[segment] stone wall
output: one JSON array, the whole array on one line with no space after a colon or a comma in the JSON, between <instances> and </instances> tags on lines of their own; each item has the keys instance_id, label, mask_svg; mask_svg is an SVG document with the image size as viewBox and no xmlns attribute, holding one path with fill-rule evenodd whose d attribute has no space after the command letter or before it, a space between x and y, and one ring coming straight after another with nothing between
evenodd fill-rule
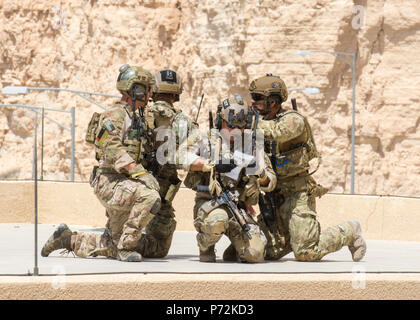
<instances>
[{"instance_id":1,"label":"stone wall","mask_svg":"<svg viewBox=\"0 0 420 320\"><path fill-rule=\"evenodd\" d=\"M314 176L334 193L348 193L350 189L351 118L352 104L352 69L343 60L351 64L351 57L318 53L302 56L295 54L299 48L340 52L357 52L356 95L355 193L366 194L418 196L420 192L420 110L418 88L420 84L420 58L418 54L420 38L420 11L417 1L372 1L316 0L302 1L244 0L202 1L195 0L93 1L20 1L0 0L0 89L8 85L20 85L66 88L116 94L115 84L118 68L125 63L144 66L154 72L167 67L177 70L183 78L184 90L180 103L187 114L195 118L200 97L203 92L205 97L198 121L203 128L207 127L208 110L216 107L219 101L234 93L242 93L248 100L247 88L251 80L268 72L280 74L289 88L318 87L322 93L309 96L297 90L289 95L297 98L299 110L309 117L318 146L323 156L322 166ZM0 179L30 179L32 171L33 112L21 109L0 107ZM0 96L0 103L16 103L70 110L76 107L76 181L87 181L93 163L93 149L84 142L85 129L92 113L102 109L72 94L52 92L35 92L25 96ZM54 180L68 180L70 175L70 133L47 119L45 123L43 178ZM70 127L71 115L46 111L47 115ZM109 105L113 99L101 98L97 102ZM41 130L38 130L38 149L41 153Z\"/></svg>"}]
</instances>

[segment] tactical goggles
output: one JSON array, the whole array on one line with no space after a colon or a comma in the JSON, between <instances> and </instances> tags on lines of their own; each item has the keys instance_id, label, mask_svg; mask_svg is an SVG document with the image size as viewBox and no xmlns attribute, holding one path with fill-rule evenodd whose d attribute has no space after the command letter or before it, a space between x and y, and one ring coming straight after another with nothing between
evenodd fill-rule
<instances>
[{"instance_id":1,"label":"tactical goggles","mask_svg":"<svg viewBox=\"0 0 420 320\"><path fill-rule=\"evenodd\" d=\"M225 120L226 125L230 128L233 129L237 129L235 128L241 129L245 128L246 124L247 123L240 124L242 123L230 123L226 121Z\"/></svg>"},{"instance_id":2,"label":"tactical goggles","mask_svg":"<svg viewBox=\"0 0 420 320\"><path fill-rule=\"evenodd\" d=\"M263 100L264 100L264 95L256 93L251 93L251 96L252 100L256 101Z\"/></svg>"}]
</instances>

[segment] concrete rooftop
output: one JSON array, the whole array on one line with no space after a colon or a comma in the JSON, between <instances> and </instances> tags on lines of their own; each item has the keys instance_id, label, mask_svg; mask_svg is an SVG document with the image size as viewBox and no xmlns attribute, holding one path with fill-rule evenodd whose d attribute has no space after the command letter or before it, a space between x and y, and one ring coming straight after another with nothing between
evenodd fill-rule
<instances>
[{"instance_id":1,"label":"concrete rooftop","mask_svg":"<svg viewBox=\"0 0 420 320\"><path fill-rule=\"evenodd\" d=\"M352 261L350 253L347 247L326 256L319 262L297 262L292 253L278 261L268 261L257 264L233 263L223 262L222 257L223 251L229 244L227 237L223 237L216 247L217 253L217 263L199 263L198 258L198 250L195 238L195 232L187 231L176 231L169 254L163 259L146 259L139 263L126 263L100 257L83 259L72 255L60 255L60 250L55 251L47 258L40 256L40 250L45 242L55 229L56 225L40 224L38 228L38 266L40 275L79 275L137 273L217 274L232 273L256 273L260 274L269 273L348 273L362 272L371 273L417 273L420 279L420 242L367 240L368 247L366 257L360 262L356 263ZM26 275L33 272L35 259L34 254L34 224L0 224L0 251L2 255L0 262L0 275ZM88 232L103 232L103 228L73 225L69 225L73 231Z\"/></svg>"}]
</instances>

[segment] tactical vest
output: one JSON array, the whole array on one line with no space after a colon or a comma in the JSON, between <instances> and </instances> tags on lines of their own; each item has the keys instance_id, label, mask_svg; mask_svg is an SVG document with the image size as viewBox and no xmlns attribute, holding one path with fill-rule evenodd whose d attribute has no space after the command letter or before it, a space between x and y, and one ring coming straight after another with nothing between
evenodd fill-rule
<instances>
[{"instance_id":1,"label":"tactical vest","mask_svg":"<svg viewBox=\"0 0 420 320\"><path fill-rule=\"evenodd\" d=\"M183 120L187 122L187 130L191 129L190 121L183 114L181 110L177 109L166 102L162 101L161 102L157 101L151 107L146 109L147 110L146 119L148 119L149 127L155 128L155 137L157 136L159 127L163 127L172 130L176 137L176 148L178 151L179 141L178 136L179 122ZM165 200L167 203L171 203L178 191L182 182L178 177L177 166L173 164L168 163L160 167L156 177L158 180L160 187L161 198ZM155 141L155 146L156 153L158 149L165 141Z\"/></svg>"},{"instance_id":2,"label":"tactical vest","mask_svg":"<svg viewBox=\"0 0 420 320\"><path fill-rule=\"evenodd\" d=\"M200 185L208 186L210 181L210 172L193 171L189 171L184 181L184 185L188 188L192 189L195 191L197 190L197 186ZM221 173L220 181L224 187L233 187L234 189L238 189L240 194L246 182L250 179L245 175L243 171L237 180L234 180L228 177ZM219 151L213 154L218 154L221 150L221 145L219 139L210 141L212 148L218 147ZM208 137L210 140L210 131Z\"/></svg>"},{"instance_id":3,"label":"tactical vest","mask_svg":"<svg viewBox=\"0 0 420 320\"><path fill-rule=\"evenodd\" d=\"M162 126L169 129L173 130L176 137L176 142L177 148L179 145L179 129L178 122L184 121L188 124L187 130L192 130L191 125L189 119L185 118L181 110L174 108L170 108L165 105L170 105L169 103L162 101L161 102L157 101L150 109L148 109L149 113L155 113L153 120L153 127L157 129ZM158 147L165 142L160 141L156 141L156 146Z\"/></svg>"},{"instance_id":4,"label":"tactical vest","mask_svg":"<svg viewBox=\"0 0 420 320\"><path fill-rule=\"evenodd\" d=\"M123 137L122 146L130 156L136 163L140 163L145 167L147 167L150 161L154 156L153 143L150 142L153 140L153 135L146 124L147 119L143 118L143 135L140 129L134 130L129 130L127 137ZM109 133L114 129L112 123L104 122L104 113L100 113L94 112L90 121L86 132L85 141L95 145L95 157L97 161L104 160L104 146ZM126 107L124 107L125 113L131 120L132 116ZM123 121L125 121L127 117L124 117Z\"/></svg>"},{"instance_id":5,"label":"tactical vest","mask_svg":"<svg viewBox=\"0 0 420 320\"><path fill-rule=\"evenodd\" d=\"M311 128L306 118L299 113L293 110L289 110L279 114L274 121L278 120L288 114L295 113L299 115L304 119L305 129L301 135L293 139L281 144L276 142L265 140L265 151L270 157L274 171L275 170L278 180L280 180L299 175L300 176L313 174L319 167L321 161L321 157L317 150L315 142L313 137ZM310 166L309 161L315 158L318 158L318 163L316 169L309 173Z\"/></svg>"},{"instance_id":6,"label":"tactical vest","mask_svg":"<svg viewBox=\"0 0 420 320\"><path fill-rule=\"evenodd\" d=\"M94 112L88 125L85 138L85 141L89 143L94 145L95 149L95 157L98 162L102 157L103 153L103 152L101 148L99 147L99 143L97 142L100 129L101 129L101 125L103 121L103 115L99 113L95 112Z\"/></svg>"}]
</instances>

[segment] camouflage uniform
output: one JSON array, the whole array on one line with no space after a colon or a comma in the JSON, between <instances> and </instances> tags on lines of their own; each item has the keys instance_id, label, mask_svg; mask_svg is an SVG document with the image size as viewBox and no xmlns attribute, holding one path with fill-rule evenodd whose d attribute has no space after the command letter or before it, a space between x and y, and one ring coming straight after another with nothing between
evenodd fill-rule
<instances>
[{"instance_id":1,"label":"camouflage uniform","mask_svg":"<svg viewBox=\"0 0 420 320\"><path fill-rule=\"evenodd\" d=\"M135 250L142 235L141 230L149 224L153 219L158 217L161 202L158 188L154 188L147 180L141 181L128 177L123 167L135 161L147 168L147 162L138 155L133 154L132 149L127 149L128 133L131 127L132 110L129 105L123 102L119 102L114 107L104 112L99 127L101 128L106 121L110 121L115 129L108 134L103 146L99 149L99 167L91 184L95 194L106 209L106 215L108 219L105 234L94 234L78 233L72 236L71 242L74 253L79 256L84 257L101 255L115 258L117 250ZM142 146L143 153L152 152L154 148L143 141Z\"/></svg>"},{"instance_id":2,"label":"camouflage uniform","mask_svg":"<svg viewBox=\"0 0 420 320\"><path fill-rule=\"evenodd\" d=\"M200 251L200 262L202 252L213 251L215 245L224 233L229 239L239 260L243 262L261 262L264 258L264 251L266 239L259 227L254 213L247 211L246 220L250 227L251 240L248 238L237 221L225 207L218 204L214 197L210 193L197 191L197 185L209 186L210 190L214 190L213 185L218 182L214 181L215 170L214 168L209 172L204 172L190 171L185 179L184 183L187 187L196 191L195 204L193 211L194 215L194 225L197 231L197 241ZM271 167L269 159L266 155L264 159L266 172L270 180L269 186L265 187L260 187L259 182L256 176L248 176L244 174L240 175L238 180L231 179L224 174L220 174L220 179L222 184L238 191L239 198L238 207L250 209L250 206L255 205L258 201L258 197L260 189L270 191L274 189L275 185L275 175ZM184 159L185 170L188 170L190 164L195 161L199 149L205 154L209 155L208 145L210 144L212 150L221 150L220 138L220 134L217 129L213 129L204 137L189 137L188 142L188 149L187 160ZM215 262L215 256L213 252L213 260L208 262Z\"/></svg>"},{"instance_id":3,"label":"camouflage uniform","mask_svg":"<svg viewBox=\"0 0 420 320\"><path fill-rule=\"evenodd\" d=\"M162 200L161 208L158 215L155 216L146 228L145 232L136 249L145 257L163 258L168 253L176 226L175 213L172 202L181 184L177 171L178 166L174 163L167 163L160 167L156 175L160 188L160 196ZM177 147L183 138L179 133L184 126L186 134L197 127L189 117L184 114L180 109L165 101L157 100L148 110L148 116L150 126L155 128L155 138L157 135L157 131L161 129L171 129L176 138ZM155 146L156 151L161 146L162 142L156 141Z\"/></svg>"},{"instance_id":4,"label":"camouflage uniform","mask_svg":"<svg viewBox=\"0 0 420 320\"><path fill-rule=\"evenodd\" d=\"M277 185L273 193L276 202L275 227L273 234L269 230L260 215L260 225L267 238L267 243L265 259L271 260L278 259L293 251L296 259L302 261L317 261L327 254L338 250L347 245L353 253L355 238L362 242L360 227L357 222L345 222L322 231L316 218L315 197L320 197L327 192L327 189L316 183L310 172L309 161L317 157L319 167L320 157L317 151L309 124L305 117L296 111L281 109L274 120L260 120L258 127L263 130L266 141L266 152L271 153L271 158L277 177ZM363 257L364 253L359 258Z\"/></svg>"},{"instance_id":5,"label":"camouflage uniform","mask_svg":"<svg viewBox=\"0 0 420 320\"><path fill-rule=\"evenodd\" d=\"M90 184L93 188L95 194L101 203L106 209L106 215L108 219L105 232L101 234L94 234L71 232L67 225L61 224L50 237L41 250L41 255L45 257L55 250L62 248L72 251L80 257L103 256L129 262L138 262L142 260L141 253L135 252L142 237L142 231L159 213L161 202L158 182L152 174L156 168L156 158L154 154L153 130L149 128L144 112L155 81L152 74L141 67L124 64L119 70L116 86L123 96L120 102L100 114L94 112L88 126L85 141L95 145L95 154L100 166L95 166L90 179ZM124 101L131 101L131 105Z\"/></svg>"}]
</instances>

